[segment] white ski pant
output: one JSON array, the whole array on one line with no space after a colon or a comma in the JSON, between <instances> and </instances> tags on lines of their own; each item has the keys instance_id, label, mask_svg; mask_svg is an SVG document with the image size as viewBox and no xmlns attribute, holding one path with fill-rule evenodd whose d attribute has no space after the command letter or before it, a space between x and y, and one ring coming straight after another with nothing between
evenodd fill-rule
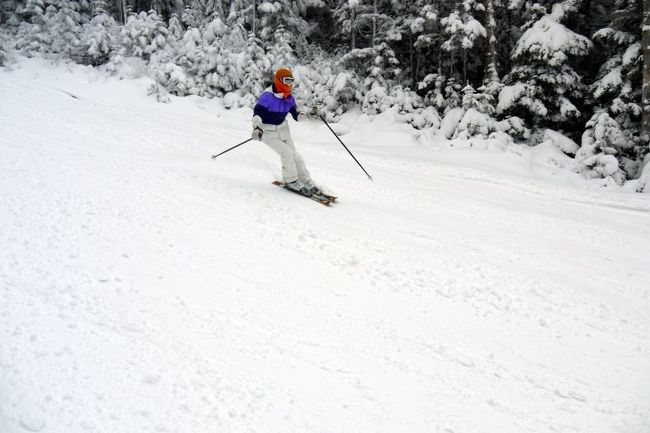
<instances>
[{"instance_id":1,"label":"white ski pant","mask_svg":"<svg viewBox=\"0 0 650 433\"><path fill-rule=\"evenodd\" d=\"M275 125L263 124L262 126L264 131L262 137L262 141L278 154L281 159L283 180L286 184L297 180L300 180L307 185L312 185L311 177L302 157L297 151L294 142L291 137L288 122L285 120L281 125Z\"/></svg>"}]
</instances>

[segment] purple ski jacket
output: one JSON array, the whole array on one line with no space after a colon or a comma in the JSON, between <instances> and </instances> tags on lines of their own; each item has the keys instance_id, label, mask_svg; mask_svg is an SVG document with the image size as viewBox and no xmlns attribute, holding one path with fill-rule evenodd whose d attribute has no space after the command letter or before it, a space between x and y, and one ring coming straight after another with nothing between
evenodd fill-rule
<instances>
[{"instance_id":1,"label":"purple ski jacket","mask_svg":"<svg viewBox=\"0 0 650 433\"><path fill-rule=\"evenodd\" d=\"M295 100L291 95L285 99L281 93L276 93L276 89L273 85L265 91L259 98L254 108L254 116L259 116L264 124L279 125L285 121L287 114L291 113L294 120L298 120L298 113Z\"/></svg>"}]
</instances>

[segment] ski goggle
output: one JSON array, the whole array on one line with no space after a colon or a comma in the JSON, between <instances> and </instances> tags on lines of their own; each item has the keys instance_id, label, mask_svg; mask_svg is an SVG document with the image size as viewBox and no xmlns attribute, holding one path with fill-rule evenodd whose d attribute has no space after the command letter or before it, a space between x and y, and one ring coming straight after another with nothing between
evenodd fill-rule
<instances>
[{"instance_id":1,"label":"ski goggle","mask_svg":"<svg viewBox=\"0 0 650 433\"><path fill-rule=\"evenodd\" d=\"M282 83L290 86L294 85L295 80L294 77L287 76L289 77L283 77L281 80Z\"/></svg>"}]
</instances>

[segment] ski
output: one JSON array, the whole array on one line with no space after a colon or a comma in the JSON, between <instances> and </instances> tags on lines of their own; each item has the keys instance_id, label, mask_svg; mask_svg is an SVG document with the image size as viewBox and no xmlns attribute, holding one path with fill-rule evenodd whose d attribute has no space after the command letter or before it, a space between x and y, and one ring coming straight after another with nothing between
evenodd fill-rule
<instances>
[{"instance_id":1,"label":"ski","mask_svg":"<svg viewBox=\"0 0 650 433\"><path fill-rule=\"evenodd\" d=\"M328 206L333 200L328 198L323 195L310 195L302 194L301 192L297 191L291 189L286 187L285 183L275 180L272 183L275 185L279 186L286 190L297 194L301 196L306 197L319 203L323 205Z\"/></svg>"}]
</instances>

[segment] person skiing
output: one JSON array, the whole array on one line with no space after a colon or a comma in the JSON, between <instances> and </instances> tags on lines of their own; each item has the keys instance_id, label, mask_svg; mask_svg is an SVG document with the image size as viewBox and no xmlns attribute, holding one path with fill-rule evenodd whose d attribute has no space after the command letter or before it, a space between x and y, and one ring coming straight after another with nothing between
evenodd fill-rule
<instances>
[{"instance_id":1,"label":"person skiing","mask_svg":"<svg viewBox=\"0 0 650 433\"><path fill-rule=\"evenodd\" d=\"M312 180L303 158L297 151L291 135L286 117L290 113L296 122L308 118L306 114L298 111L295 100L291 94L295 80L290 69L284 67L277 70L274 74L274 80L272 86L266 89L259 98L254 108L252 123L253 127L252 138L263 142L279 155L281 159L283 179L286 187L305 195L322 194Z\"/></svg>"}]
</instances>

